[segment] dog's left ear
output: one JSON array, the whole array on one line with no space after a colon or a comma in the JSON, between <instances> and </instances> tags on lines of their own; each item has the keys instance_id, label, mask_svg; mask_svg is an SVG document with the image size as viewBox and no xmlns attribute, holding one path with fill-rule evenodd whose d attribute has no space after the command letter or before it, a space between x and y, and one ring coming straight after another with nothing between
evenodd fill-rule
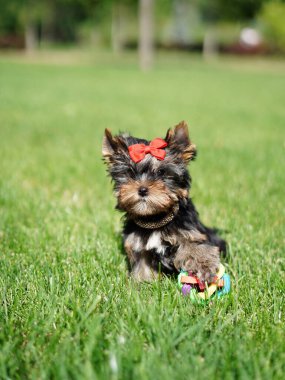
<instances>
[{"instance_id":1,"label":"dog's left ear","mask_svg":"<svg viewBox=\"0 0 285 380\"><path fill-rule=\"evenodd\" d=\"M182 121L174 127L174 130L170 129L168 130L166 135L165 140L168 144L169 148L174 151L178 151L181 155L184 161L187 163L195 158L197 152L196 147L191 141L189 137L188 126L185 121Z\"/></svg>"}]
</instances>

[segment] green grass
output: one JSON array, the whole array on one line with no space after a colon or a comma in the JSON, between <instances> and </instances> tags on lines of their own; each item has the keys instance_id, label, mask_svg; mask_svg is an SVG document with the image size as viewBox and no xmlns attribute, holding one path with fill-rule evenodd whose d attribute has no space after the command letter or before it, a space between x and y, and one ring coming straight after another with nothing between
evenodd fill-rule
<instances>
[{"instance_id":1,"label":"green grass","mask_svg":"<svg viewBox=\"0 0 285 380\"><path fill-rule=\"evenodd\" d=\"M30 63L14 58L0 58L0 284L1 294L0 323L0 379L6 379L232 379L283 379L285 370L284 289L285 256L284 251L284 130L285 110L284 103L285 71L270 65L229 61L207 63L185 57L181 60L160 61L152 73L140 74L133 62L72 64ZM193 180L192 195L204 222L221 228L231 248L226 267L232 278L232 292L230 296L204 307L193 305L177 291L175 280L166 279L150 284L137 285L129 281L120 238L120 215L115 212L111 186L101 159L101 143L104 127L115 131L124 130L149 138L164 136L166 129L183 119L189 121L192 139L198 146L198 160L191 165Z\"/></svg>"}]
</instances>

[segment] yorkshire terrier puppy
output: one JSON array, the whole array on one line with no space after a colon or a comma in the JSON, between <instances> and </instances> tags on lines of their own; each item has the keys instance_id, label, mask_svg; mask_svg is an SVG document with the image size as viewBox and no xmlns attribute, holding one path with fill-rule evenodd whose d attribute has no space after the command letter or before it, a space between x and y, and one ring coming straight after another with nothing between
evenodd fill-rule
<instances>
[{"instance_id":1,"label":"yorkshire terrier puppy","mask_svg":"<svg viewBox=\"0 0 285 380\"><path fill-rule=\"evenodd\" d=\"M226 251L226 242L216 235L216 231L203 225L189 195L191 184L191 178L187 170L187 164L196 157L196 148L189 138L188 129L186 122L180 122L173 130L169 129L164 140L159 138L149 141L124 134L113 137L109 130L105 130L102 150L104 159L107 164L109 173L114 183L114 191L117 198L117 209L124 213L123 242L130 266L131 274L135 279L142 281L148 281L157 277L159 271L167 274L178 273L181 269L190 271L206 282L217 272L220 262L220 253Z\"/></svg>"}]
</instances>

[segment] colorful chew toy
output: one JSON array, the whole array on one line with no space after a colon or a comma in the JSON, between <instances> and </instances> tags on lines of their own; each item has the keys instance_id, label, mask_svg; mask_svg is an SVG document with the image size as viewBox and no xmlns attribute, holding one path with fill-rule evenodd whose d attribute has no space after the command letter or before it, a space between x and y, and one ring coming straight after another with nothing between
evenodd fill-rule
<instances>
[{"instance_id":1,"label":"colorful chew toy","mask_svg":"<svg viewBox=\"0 0 285 380\"><path fill-rule=\"evenodd\" d=\"M193 303L203 303L213 298L219 298L224 295L228 294L230 291L230 277L225 271L224 265L220 264L218 274L214 275L210 283L200 281L198 277L189 272L181 270L181 271L178 277L178 285L181 290L183 295L190 295L190 298Z\"/></svg>"}]
</instances>

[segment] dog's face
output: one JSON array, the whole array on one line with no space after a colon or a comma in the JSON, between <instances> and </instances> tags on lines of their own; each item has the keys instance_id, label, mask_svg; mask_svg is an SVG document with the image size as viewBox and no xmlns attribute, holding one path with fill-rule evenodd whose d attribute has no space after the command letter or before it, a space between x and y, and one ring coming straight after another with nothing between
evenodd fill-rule
<instances>
[{"instance_id":1,"label":"dog's face","mask_svg":"<svg viewBox=\"0 0 285 380\"><path fill-rule=\"evenodd\" d=\"M117 208L127 213L132 217L146 217L168 212L172 210L180 199L187 199L190 186L190 177L186 167L188 162L194 158L196 153L196 149L189 139L188 128L185 122L181 122L173 130L169 129L164 140L168 144L164 149L166 153L164 160L159 160L149 153L140 161L135 163L131 157L128 149L131 145L138 144L144 144L148 146L150 142L145 140L124 135L112 136L110 131L106 130L103 142L103 157L108 166L108 170L114 182L114 188L117 199Z\"/></svg>"}]
</instances>

